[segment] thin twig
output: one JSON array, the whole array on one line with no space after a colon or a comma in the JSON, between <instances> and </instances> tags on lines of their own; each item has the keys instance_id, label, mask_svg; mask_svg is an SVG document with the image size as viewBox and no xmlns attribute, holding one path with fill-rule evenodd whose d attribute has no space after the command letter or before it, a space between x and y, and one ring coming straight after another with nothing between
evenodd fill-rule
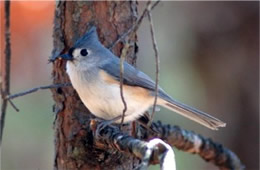
<instances>
[{"instance_id":1,"label":"thin twig","mask_svg":"<svg viewBox=\"0 0 260 170\"><path fill-rule=\"evenodd\" d=\"M111 50L114 46L114 45L123 40L128 36L128 37L122 51L122 53L120 57L120 93L121 99L124 105L124 108L122 112L121 126L121 128L124 121L125 114L127 110L127 106L126 102L124 98L123 91L123 76L124 68L123 64L127 54L127 52L130 46L129 43L129 41L136 32L140 25L144 17L148 7L151 3L151 1L148 1L145 9L142 14L134 25L122 36L110 47Z\"/></svg>"},{"instance_id":2,"label":"thin twig","mask_svg":"<svg viewBox=\"0 0 260 170\"><path fill-rule=\"evenodd\" d=\"M135 34L139 27L142 22L143 19L147 13L148 9L148 7L151 3L151 1L148 1L144 10L140 16L135 24L131 27L122 35L114 42L109 47L110 50L113 49L113 48L116 44L125 40L128 35L130 40L131 38L134 34ZM158 5L160 1L159 0L155 2L150 9L150 10L154 9L154 7Z\"/></svg>"},{"instance_id":3,"label":"thin twig","mask_svg":"<svg viewBox=\"0 0 260 170\"><path fill-rule=\"evenodd\" d=\"M13 99L19 97L35 92L39 90L43 90L47 89L56 88L62 87L71 86L71 83L63 83L61 84L55 84L44 86L42 86L34 88L18 93L6 96L5 99L6 100Z\"/></svg>"},{"instance_id":4,"label":"thin twig","mask_svg":"<svg viewBox=\"0 0 260 170\"><path fill-rule=\"evenodd\" d=\"M0 129L0 147L2 143L2 141L3 133L5 120L7 104L7 100L5 99L4 99L7 94L8 96L10 89L10 70L11 52L10 33L10 1L8 0L4 2L5 8L5 64L3 74L4 72L4 77L1 89L1 96L3 100L2 107L1 106Z\"/></svg>"},{"instance_id":5,"label":"thin twig","mask_svg":"<svg viewBox=\"0 0 260 170\"><path fill-rule=\"evenodd\" d=\"M152 6L150 10L151 11L159 4L160 0L157 0Z\"/></svg>"},{"instance_id":6,"label":"thin twig","mask_svg":"<svg viewBox=\"0 0 260 170\"><path fill-rule=\"evenodd\" d=\"M122 53L120 57L120 94L122 102L123 102L124 108L122 113L121 126L121 128L124 122L125 112L126 114L127 108L127 104L124 98L123 91L123 82L124 66L124 61L127 54L127 52L130 46L128 42L127 41L122 51Z\"/></svg>"},{"instance_id":7,"label":"thin twig","mask_svg":"<svg viewBox=\"0 0 260 170\"><path fill-rule=\"evenodd\" d=\"M148 18L150 25L150 30L153 44L154 54L155 52L156 68L156 74L155 95L154 103L152 112L150 122L149 120L148 126L150 126L153 120L155 112L157 102L158 92L159 75L159 69L160 71L159 65L160 61L159 57L158 48L154 33L154 27L152 19L151 9L151 5L149 5L148 10Z\"/></svg>"},{"instance_id":8,"label":"thin twig","mask_svg":"<svg viewBox=\"0 0 260 170\"><path fill-rule=\"evenodd\" d=\"M7 99L8 101L15 110L15 111L19 112L19 110L15 104L13 103L11 99Z\"/></svg>"},{"instance_id":9,"label":"thin twig","mask_svg":"<svg viewBox=\"0 0 260 170\"><path fill-rule=\"evenodd\" d=\"M138 19L136 23L121 36L109 47L110 50L118 43L124 40L126 43L123 48L122 53L120 57L120 93L122 101L124 105L124 107L121 122L121 127L124 121L125 114L127 110L127 105L124 98L123 93L123 65L127 52L129 48L129 41L136 33L143 19L147 13L147 12L152 10L155 6L157 6L160 1L159 0L157 1L152 5L151 4L151 0L149 0L146 5L146 7L141 15ZM126 41L125 40L127 36L129 36L128 37ZM157 101L157 96L156 99Z\"/></svg>"}]
</instances>

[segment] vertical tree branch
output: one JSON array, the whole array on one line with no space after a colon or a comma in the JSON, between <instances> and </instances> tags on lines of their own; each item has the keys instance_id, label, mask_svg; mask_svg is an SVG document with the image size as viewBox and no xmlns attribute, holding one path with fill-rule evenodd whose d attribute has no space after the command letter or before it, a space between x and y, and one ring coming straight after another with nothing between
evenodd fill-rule
<instances>
[{"instance_id":1,"label":"vertical tree branch","mask_svg":"<svg viewBox=\"0 0 260 170\"><path fill-rule=\"evenodd\" d=\"M5 7L4 11L5 9L5 64L3 68L2 74L4 74L4 76L3 80L1 84L1 96L3 100L3 102L1 108L0 127L0 146L2 142L2 141L5 119L7 104L8 100L5 99L5 96L9 94L10 88L10 68L11 52L10 33L10 1L8 0L4 2Z\"/></svg>"},{"instance_id":2,"label":"vertical tree branch","mask_svg":"<svg viewBox=\"0 0 260 170\"><path fill-rule=\"evenodd\" d=\"M124 122L125 112L126 114L127 108L127 104L124 98L123 91L123 80L124 68L124 64L123 64L129 48L129 42L127 41L122 51L122 53L120 57L120 93L121 99L123 103L124 107L122 114L121 125L121 127Z\"/></svg>"},{"instance_id":3,"label":"vertical tree branch","mask_svg":"<svg viewBox=\"0 0 260 170\"><path fill-rule=\"evenodd\" d=\"M152 39L153 47L155 55L156 67L156 76L155 93L154 105L153 108L151 118L149 123L148 126L150 126L153 120L155 112L157 102L158 92L159 75L159 63L160 61L159 56L158 49L154 33L154 28L152 18L151 9L151 5L149 5L148 8L148 18L150 25L150 30Z\"/></svg>"},{"instance_id":4,"label":"vertical tree branch","mask_svg":"<svg viewBox=\"0 0 260 170\"><path fill-rule=\"evenodd\" d=\"M122 53L120 57L120 93L121 99L124 105L124 108L122 112L121 127L124 121L125 114L127 110L127 106L126 102L124 98L123 91L123 77L124 69L123 65L125 58L126 55L129 48L129 41L135 34L140 25L141 24L144 17L147 11L148 6L151 4L151 1L149 1L148 0L147 5L142 14L134 25L125 33L118 39L116 41L110 48L112 49L117 43L123 40L125 40L128 34L129 36L125 42L126 42L123 48Z\"/></svg>"},{"instance_id":5,"label":"vertical tree branch","mask_svg":"<svg viewBox=\"0 0 260 170\"><path fill-rule=\"evenodd\" d=\"M146 7L143 11L141 15L138 19L136 23L121 36L110 46L110 50L111 49L119 42L125 40L127 36L129 36L126 41L126 43L122 51L122 53L120 57L120 93L122 101L124 105L123 114L122 113L121 125L124 121L125 113L127 110L127 105L124 98L123 93L123 64L129 47L129 43L128 40L132 38L136 33L143 19L148 12L148 17L150 14L150 18L151 16L150 11L157 5L158 5L159 1L156 1L152 6L151 0L149 0L146 5ZM156 93L153 111L152 117L153 117L157 100L158 82L159 66L159 62L158 49L155 40L154 33L151 21L151 18L149 20L151 24L151 33L153 41L156 58L156 85L155 90L156 88ZM149 121L152 122L152 121L153 120Z\"/></svg>"}]
</instances>

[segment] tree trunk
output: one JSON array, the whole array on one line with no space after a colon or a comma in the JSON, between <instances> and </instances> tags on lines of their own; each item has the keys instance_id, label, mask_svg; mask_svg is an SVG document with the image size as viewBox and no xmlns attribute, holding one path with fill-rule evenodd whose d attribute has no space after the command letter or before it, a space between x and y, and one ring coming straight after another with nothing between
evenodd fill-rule
<instances>
[{"instance_id":1,"label":"tree trunk","mask_svg":"<svg viewBox=\"0 0 260 170\"><path fill-rule=\"evenodd\" d=\"M54 109L56 114L55 126L55 169L133 169L139 162L137 159L130 155L123 154L111 149L103 148L98 145L94 145L94 138L89 126L90 120L93 117L80 100L75 90L71 87L65 87L52 90L53 96L55 103ZM69 49L78 38L84 34L87 29L92 25L96 25L101 42L108 47L121 35L135 23L137 18L137 3L128 1L116 2L71 2L57 2L55 11L54 28L53 36L54 40L54 44L53 55L64 53ZM65 70L65 61L55 61L53 65L53 70L52 74L54 83L64 83L70 81ZM131 45L127 59L131 64L135 63L136 55L136 38L131 40ZM119 43L114 47L113 52L119 57L124 44L123 43Z\"/></svg>"}]
</instances>

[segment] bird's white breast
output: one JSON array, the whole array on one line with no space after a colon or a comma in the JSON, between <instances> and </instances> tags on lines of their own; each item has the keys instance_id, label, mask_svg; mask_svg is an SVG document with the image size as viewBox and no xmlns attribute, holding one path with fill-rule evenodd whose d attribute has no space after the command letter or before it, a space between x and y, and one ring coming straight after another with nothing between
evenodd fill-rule
<instances>
[{"instance_id":1,"label":"bird's white breast","mask_svg":"<svg viewBox=\"0 0 260 170\"><path fill-rule=\"evenodd\" d=\"M108 120L110 120L121 115L122 115L124 107L121 97L120 92L120 87L118 83L112 83L105 81L104 74L99 73L105 73L101 71L93 72L83 71L79 69L71 62L67 62L67 72L69 76L73 86L76 90L85 106L96 116ZM128 87L124 86L123 95L127 104L127 109L126 113L125 122L133 121L143 114L153 103L153 97L143 93L145 93L144 89L137 87Z\"/></svg>"}]
</instances>

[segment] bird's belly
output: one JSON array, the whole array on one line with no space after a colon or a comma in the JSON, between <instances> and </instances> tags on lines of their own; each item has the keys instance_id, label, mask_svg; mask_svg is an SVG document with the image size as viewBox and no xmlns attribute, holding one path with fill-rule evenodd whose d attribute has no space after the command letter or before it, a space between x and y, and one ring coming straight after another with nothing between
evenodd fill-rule
<instances>
[{"instance_id":1,"label":"bird's belly","mask_svg":"<svg viewBox=\"0 0 260 170\"><path fill-rule=\"evenodd\" d=\"M86 107L90 110L92 114L103 119L110 120L117 117L122 115L124 107L121 97L120 92L120 88L119 83L114 80L110 81L105 77L94 72L88 73L89 72L78 71L76 67L71 63L67 61L67 71L71 80L73 86L76 90L82 101ZM125 100L127 104L127 109L125 115L125 122L127 122L135 120L139 117L152 105L153 105L154 97L151 96L149 91L143 88L135 86L130 86L124 85L123 90L123 95Z\"/></svg>"},{"instance_id":2,"label":"bird's belly","mask_svg":"<svg viewBox=\"0 0 260 170\"><path fill-rule=\"evenodd\" d=\"M100 84L91 85L91 88L89 85L84 88L80 88L81 90L79 91L76 89L82 101L85 105L95 116L108 120L110 120L123 114L124 106L120 93L119 85L115 84L106 85L98 83ZM129 88L124 88L123 95L127 105L127 109L125 115L125 122L127 122L135 120L139 117L151 106L153 102L152 97L145 97L137 91L130 90L136 87L131 87Z\"/></svg>"}]
</instances>

